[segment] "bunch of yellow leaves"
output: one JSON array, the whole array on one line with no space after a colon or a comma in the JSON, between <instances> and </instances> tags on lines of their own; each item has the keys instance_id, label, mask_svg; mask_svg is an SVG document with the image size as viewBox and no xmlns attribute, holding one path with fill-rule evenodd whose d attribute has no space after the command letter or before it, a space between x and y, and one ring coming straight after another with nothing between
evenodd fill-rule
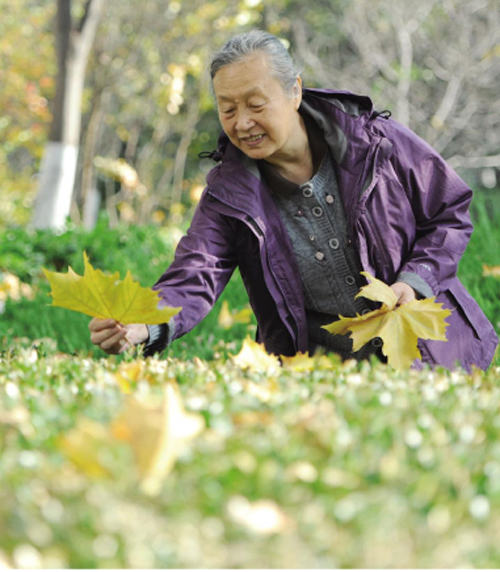
<instances>
[{"instance_id":1,"label":"bunch of yellow leaves","mask_svg":"<svg viewBox=\"0 0 500 572\"><path fill-rule=\"evenodd\" d=\"M168 322L172 316L178 313L182 308L165 307L159 310L158 305L160 300L159 293L149 288L144 288L134 281L129 271L124 280L120 281L118 272L108 275L99 270L93 268L84 251L84 263L85 267L83 276L76 274L70 266L67 274L52 272L42 268L52 288L53 305L80 312L90 316L103 319L110 318L125 325L135 323L154 325Z\"/></svg>"},{"instance_id":2,"label":"bunch of yellow leaves","mask_svg":"<svg viewBox=\"0 0 500 572\"><path fill-rule=\"evenodd\" d=\"M382 352L388 359L388 363L396 369L402 370L410 367L415 360L421 357L417 344L419 338L446 341L445 329L448 325L444 319L452 314L450 310L443 309L441 304L435 303L435 297L421 300L416 300L397 307L397 297L393 290L387 285L366 272L361 273L371 282L361 289L355 298L362 297L382 303L382 307L369 313L351 318L340 316L339 320L323 327L331 333L341 335L351 332L350 336L353 341L353 350L358 351L371 340L378 337L383 341Z\"/></svg>"}]
</instances>

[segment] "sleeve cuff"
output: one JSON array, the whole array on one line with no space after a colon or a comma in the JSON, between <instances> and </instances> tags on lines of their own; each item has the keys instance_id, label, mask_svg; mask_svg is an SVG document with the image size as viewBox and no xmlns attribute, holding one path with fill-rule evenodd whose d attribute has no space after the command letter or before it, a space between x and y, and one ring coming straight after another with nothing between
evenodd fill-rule
<instances>
[{"instance_id":1,"label":"sleeve cuff","mask_svg":"<svg viewBox=\"0 0 500 572\"><path fill-rule=\"evenodd\" d=\"M403 271L397 277L397 281L404 282L410 286L414 289L419 299L433 297L434 293L432 289L429 285L422 277L415 273L411 272L407 272Z\"/></svg>"},{"instance_id":2,"label":"sleeve cuff","mask_svg":"<svg viewBox=\"0 0 500 572\"><path fill-rule=\"evenodd\" d=\"M149 357L163 352L172 341L175 330L175 326L173 318L167 323L156 325L147 325L149 335L148 339L143 348L143 353L144 357Z\"/></svg>"}]
</instances>

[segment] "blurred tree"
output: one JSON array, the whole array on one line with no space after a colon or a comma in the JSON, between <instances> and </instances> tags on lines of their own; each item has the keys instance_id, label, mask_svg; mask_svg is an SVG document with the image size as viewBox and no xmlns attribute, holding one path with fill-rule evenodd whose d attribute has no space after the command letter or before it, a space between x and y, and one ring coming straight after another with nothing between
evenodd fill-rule
<instances>
[{"instance_id":1,"label":"blurred tree","mask_svg":"<svg viewBox=\"0 0 500 572\"><path fill-rule=\"evenodd\" d=\"M110 0L106 5L102 20L102 31L96 39L94 54L89 69L89 96L84 102L85 139L83 143L80 167L82 171L77 196L87 226L95 223L95 196L100 195L107 204L110 220L141 222L153 219L160 221L171 212L177 219L180 201L189 206L190 191L203 183L206 166L212 161L199 161L198 151L215 148L220 128L212 103L206 69L211 51L219 47L232 35L260 25L263 2L259 0L228 1L224 0L179 2L171 0L145 0L138 11L136 5ZM141 184L132 190L111 177L103 177L104 172L93 161L97 155L113 161L120 157L136 170Z\"/></svg>"},{"instance_id":2,"label":"blurred tree","mask_svg":"<svg viewBox=\"0 0 500 572\"><path fill-rule=\"evenodd\" d=\"M41 4L36 0L24 0L20 2L0 0L0 92L0 194L0 228L6 224L24 224L28 223L34 192L33 175L36 171L46 140L46 132L52 117L48 107L48 99L53 97L55 68L53 41L50 26L55 10L55 4Z\"/></svg>"},{"instance_id":3,"label":"blurred tree","mask_svg":"<svg viewBox=\"0 0 500 572\"><path fill-rule=\"evenodd\" d=\"M49 137L41 167L38 192L33 219L34 228L55 228L62 227L70 211L76 169L80 135L82 94L88 58L99 20L103 0L87 0L80 18L75 20L72 14L72 0L57 0L56 39L58 70L53 110L53 118ZM73 11L77 13L81 6L73 5Z\"/></svg>"},{"instance_id":4,"label":"blurred tree","mask_svg":"<svg viewBox=\"0 0 500 572\"><path fill-rule=\"evenodd\" d=\"M426 139L456 167L500 166L500 14L497 0L423 0L417 5L409 0L397 3L387 0L320 0L305 5L301 0L189 0L144 0L138 3L109 0L104 4L86 75L86 82L74 121L60 125L63 137L82 120L81 134L71 141L74 165L79 145L72 218L79 222L82 211L88 227L95 224L97 197L106 203L111 220L135 223L179 217L198 196L211 160L197 158L198 151L215 149L220 127L210 94L206 67L211 51L221 46L230 36L254 28L266 29L286 40L303 65L305 84L346 89L371 95L378 109L389 108L401 120ZM36 168L52 117L46 102L54 95L55 62L53 55L54 34L48 33L47 21L55 14L56 2L0 0L0 110L0 183L3 198L7 189L13 190L0 209L0 223L12 213L10 196L29 206L30 178ZM99 0L71 0L71 20L66 16L66 31L71 24L68 55L90 21L90 7ZM44 171L72 178L75 168L47 170L47 156L41 176L38 209L55 204L57 184L43 183ZM137 182L132 185L110 168L118 158L137 173ZM48 148L63 142L51 132ZM73 184L66 185L65 214ZM67 106L62 103L52 105L54 112L62 112ZM42 198L41 188L46 188L48 199Z\"/></svg>"},{"instance_id":5,"label":"blurred tree","mask_svg":"<svg viewBox=\"0 0 500 572\"><path fill-rule=\"evenodd\" d=\"M307 6L298 0L282 1L282 10L271 14L275 22L288 21L290 42L306 65L304 74L309 83L366 93L374 98L376 107L391 109L395 117L420 134L456 167L500 166L500 101L497 95L500 89L500 12L497 0L421 0L418 4L408 1L374 0L368 5L362 0L320 0Z\"/></svg>"}]
</instances>

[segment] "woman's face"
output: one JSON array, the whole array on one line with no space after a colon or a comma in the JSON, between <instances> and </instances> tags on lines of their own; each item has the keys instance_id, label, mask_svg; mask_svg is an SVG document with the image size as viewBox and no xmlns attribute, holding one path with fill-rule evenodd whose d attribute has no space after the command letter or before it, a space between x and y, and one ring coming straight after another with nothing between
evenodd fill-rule
<instances>
[{"instance_id":1,"label":"woman's face","mask_svg":"<svg viewBox=\"0 0 500 572\"><path fill-rule=\"evenodd\" d=\"M216 74L213 81L220 121L225 132L233 144L251 158L268 160L273 163L292 157L297 141L297 133L301 118L297 112L301 101L301 81L298 77L292 96L287 96L278 80L272 76L264 54L259 53L247 57L239 61L221 68Z\"/></svg>"}]
</instances>

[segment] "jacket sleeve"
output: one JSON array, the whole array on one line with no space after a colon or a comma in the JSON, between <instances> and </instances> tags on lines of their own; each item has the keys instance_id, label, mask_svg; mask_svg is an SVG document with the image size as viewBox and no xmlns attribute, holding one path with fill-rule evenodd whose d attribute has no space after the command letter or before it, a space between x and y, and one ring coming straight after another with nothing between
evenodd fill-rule
<instances>
[{"instance_id":1,"label":"jacket sleeve","mask_svg":"<svg viewBox=\"0 0 500 572\"><path fill-rule=\"evenodd\" d=\"M397 134L392 141L395 149L391 160L410 202L415 219L416 227L415 241L412 250L400 269L399 279L418 286L417 291L426 292L425 284L436 295L447 288L450 280L456 276L458 264L466 248L473 230L469 214L469 207L473 192L466 184L434 149L407 128L398 125Z\"/></svg>"},{"instance_id":2,"label":"jacket sleeve","mask_svg":"<svg viewBox=\"0 0 500 572\"><path fill-rule=\"evenodd\" d=\"M210 311L228 282L237 264L235 235L236 231L235 221L217 212L212 206L206 189L205 190L186 235L182 237L176 249L174 261L156 283L152 289L159 291L164 305L183 308L169 323L168 341L172 341L187 333L199 323Z\"/></svg>"}]
</instances>

